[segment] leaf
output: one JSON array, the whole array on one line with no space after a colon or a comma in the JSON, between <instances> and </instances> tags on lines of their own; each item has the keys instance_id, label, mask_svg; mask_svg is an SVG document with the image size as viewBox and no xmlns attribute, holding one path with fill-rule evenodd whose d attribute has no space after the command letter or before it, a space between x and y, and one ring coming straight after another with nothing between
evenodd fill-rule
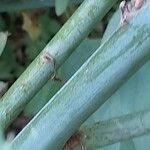
<instances>
[{"instance_id":1,"label":"leaf","mask_svg":"<svg viewBox=\"0 0 150 150\"><path fill-rule=\"evenodd\" d=\"M43 14L39 16L37 21L40 25L41 34L40 34L39 38L33 41L32 40L28 38L27 40L26 38L26 53L28 57L28 58L31 62L41 51L47 43L48 40L52 38L55 33L59 30L61 26L58 21L53 19L49 17L48 13L44 13L46 14Z\"/></svg>"},{"instance_id":2,"label":"leaf","mask_svg":"<svg viewBox=\"0 0 150 150\"><path fill-rule=\"evenodd\" d=\"M144 135L146 136L143 136L136 138L133 140L135 144L136 150L149 150L150 146L150 141L149 143L150 139L150 136L148 135Z\"/></svg>"},{"instance_id":3,"label":"leaf","mask_svg":"<svg viewBox=\"0 0 150 150\"><path fill-rule=\"evenodd\" d=\"M49 34L54 34L52 35L56 34L61 27L60 22L58 20L51 18L50 18L48 13L44 13L46 14L42 14L42 15L37 18L39 18L39 22L41 26L42 33L43 35L43 31L49 38Z\"/></svg>"},{"instance_id":4,"label":"leaf","mask_svg":"<svg viewBox=\"0 0 150 150\"><path fill-rule=\"evenodd\" d=\"M119 150L120 146L120 144L111 144L113 145L106 146L102 148L98 148L95 150Z\"/></svg>"},{"instance_id":5,"label":"leaf","mask_svg":"<svg viewBox=\"0 0 150 150\"><path fill-rule=\"evenodd\" d=\"M22 11L23 20L23 24L22 28L26 31L33 40L37 39L40 35L41 34L41 30L36 17L33 12L28 10L29 11L25 10L27 11Z\"/></svg>"},{"instance_id":6,"label":"leaf","mask_svg":"<svg viewBox=\"0 0 150 150\"><path fill-rule=\"evenodd\" d=\"M106 30L101 41L101 44L108 40L117 29L119 26L121 14L119 9L118 11L116 11L110 20Z\"/></svg>"},{"instance_id":7,"label":"leaf","mask_svg":"<svg viewBox=\"0 0 150 150\"><path fill-rule=\"evenodd\" d=\"M7 39L8 35L8 32L0 32L0 57L2 53L6 44Z\"/></svg>"},{"instance_id":8,"label":"leaf","mask_svg":"<svg viewBox=\"0 0 150 150\"><path fill-rule=\"evenodd\" d=\"M69 3L69 0L55 0L55 10L57 15L59 16L63 14L67 7Z\"/></svg>"},{"instance_id":9,"label":"leaf","mask_svg":"<svg viewBox=\"0 0 150 150\"><path fill-rule=\"evenodd\" d=\"M17 77L21 74L24 69L21 65L17 63L14 52L12 48L8 43L5 48L5 50L1 56L0 61L0 80L7 80L13 77L13 75L17 76ZM12 70L14 70L13 74L12 71Z\"/></svg>"},{"instance_id":10,"label":"leaf","mask_svg":"<svg viewBox=\"0 0 150 150\"><path fill-rule=\"evenodd\" d=\"M133 140L127 140L123 142L121 142L120 146L120 150L136 150Z\"/></svg>"}]
</instances>

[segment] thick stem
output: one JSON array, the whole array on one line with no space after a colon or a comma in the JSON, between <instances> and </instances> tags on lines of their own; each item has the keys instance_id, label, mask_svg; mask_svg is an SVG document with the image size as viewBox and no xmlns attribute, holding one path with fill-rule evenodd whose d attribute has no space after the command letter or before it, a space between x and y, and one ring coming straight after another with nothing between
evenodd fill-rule
<instances>
[{"instance_id":1,"label":"thick stem","mask_svg":"<svg viewBox=\"0 0 150 150\"><path fill-rule=\"evenodd\" d=\"M61 29L56 35L47 45L41 53L32 63L27 69L12 86L0 101L2 101L0 104L0 123L1 127L6 128L23 109L30 100L41 88L48 80L54 72L54 65L53 58L56 62L56 69L61 66L64 62L70 55L73 51L81 42L88 34L97 22L97 21L101 20L117 0L85 0L79 8Z\"/></svg>"},{"instance_id":2,"label":"thick stem","mask_svg":"<svg viewBox=\"0 0 150 150\"><path fill-rule=\"evenodd\" d=\"M49 99L53 97L60 88L69 80L72 76L83 64L96 50L99 47L100 43L100 39L95 40L89 39L85 39L80 45L71 55L65 62L58 70L57 72L57 76L63 81L59 82L55 82L50 79L49 80L44 86L36 95L26 106L24 110L24 114L29 117L32 117L36 115L40 110L48 101Z\"/></svg>"},{"instance_id":3,"label":"thick stem","mask_svg":"<svg viewBox=\"0 0 150 150\"><path fill-rule=\"evenodd\" d=\"M136 14L128 23L121 27L101 46L97 50L85 63L67 83L56 94L43 108L34 118L15 139L12 143L12 147L18 150L31 149L35 149L39 150L44 149L52 149L54 150L61 149L70 136L73 135L83 122L103 104L119 87L145 63L149 60L150 56L150 28L149 24L150 20L150 2L148 1L146 5L140 10ZM34 144L38 142L38 145ZM143 15L145 19L143 19Z\"/></svg>"}]
</instances>

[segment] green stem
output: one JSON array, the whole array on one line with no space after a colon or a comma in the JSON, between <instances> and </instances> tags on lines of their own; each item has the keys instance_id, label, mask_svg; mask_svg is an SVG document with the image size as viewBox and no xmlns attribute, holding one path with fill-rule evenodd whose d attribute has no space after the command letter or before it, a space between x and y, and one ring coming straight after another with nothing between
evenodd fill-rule
<instances>
[{"instance_id":1,"label":"green stem","mask_svg":"<svg viewBox=\"0 0 150 150\"><path fill-rule=\"evenodd\" d=\"M146 110L144 111L132 114L130 114L115 118L105 121L100 121L89 127L88 126L86 127L81 128L79 132L81 136L80 139L80 143L81 143L85 146L87 150L94 149L106 146L106 145L110 145L124 140L129 139L140 136L145 135L150 133L150 119L149 121L150 114L150 110ZM73 149L80 149L81 145L76 143L78 145L72 145Z\"/></svg>"},{"instance_id":2,"label":"green stem","mask_svg":"<svg viewBox=\"0 0 150 150\"><path fill-rule=\"evenodd\" d=\"M48 101L58 91L72 76L83 64L96 50L99 47L100 43L100 39L95 40L89 39L85 39L80 45L63 64L58 70L57 73L59 78L60 77L62 80L62 82L55 82L49 79L49 80L43 87L36 95L26 106L24 110L24 114L29 117L31 117L35 116Z\"/></svg>"},{"instance_id":3,"label":"green stem","mask_svg":"<svg viewBox=\"0 0 150 150\"><path fill-rule=\"evenodd\" d=\"M13 11L24 9L33 9L45 7L54 7L55 5L55 1L53 0L3 0L5 1L0 1L0 12ZM79 3L83 0L70 0L70 4L71 2L74 3Z\"/></svg>"},{"instance_id":4,"label":"green stem","mask_svg":"<svg viewBox=\"0 0 150 150\"><path fill-rule=\"evenodd\" d=\"M51 149L55 150L62 149L64 145L71 135L77 131L83 122L103 104L119 87L145 63L149 60L150 56L150 28L149 24L150 20L150 2L147 0L147 4L135 14L133 18L128 23L121 27L101 46L96 51L75 74L55 95L43 108L24 129L15 139L12 143L12 147L17 150L32 149L42 150L43 149Z\"/></svg>"},{"instance_id":5,"label":"green stem","mask_svg":"<svg viewBox=\"0 0 150 150\"><path fill-rule=\"evenodd\" d=\"M85 0L79 8L61 29L56 35L48 44L41 53L32 63L27 69L12 86L0 101L1 101L0 106L0 123L1 127L6 128L23 109L30 100L41 88L48 80L52 75L54 71L54 59L56 64L56 69L60 67L73 51L89 33L97 22L104 17L104 16L109 10L117 0Z\"/></svg>"}]
</instances>

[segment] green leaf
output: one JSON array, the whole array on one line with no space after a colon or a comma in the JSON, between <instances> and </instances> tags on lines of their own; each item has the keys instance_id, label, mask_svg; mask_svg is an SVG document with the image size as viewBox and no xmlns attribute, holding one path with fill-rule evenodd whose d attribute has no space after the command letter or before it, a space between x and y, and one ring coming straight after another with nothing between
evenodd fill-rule
<instances>
[{"instance_id":1,"label":"green leaf","mask_svg":"<svg viewBox=\"0 0 150 150\"><path fill-rule=\"evenodd\" d=\"M150 141L149 143L150 139L149 133L148 135L142 136L134 139L134 143L135 143L136 150L149 150L150 146Z\"/></svg>"},{"instance_id":2,"label":"green leaf","mask_svg":"<svg viewBox=\"0 0 150 150\"><path fill-rule=\"evenodd\" d=\"M118 11L116 11L110 20L105 32L101 41L101 44L107 41L113 34L117 29L118 28L119 28L121 13L119 9Z\"/></svg>"},{"instance_id":3,"label":"green leaf","mask_svg":"<svg viewBox=\"0 0 150 150\"><path fill-rule=\"evenodd\" d=\"M21 67L21 65L17 63L15 56L15 54L12 48L9 44L7 44L4 51L3 52L2 56L1 54L0 63L0 79L3 80L7 80L11 78L13 78L14 74L16 78L17 77L21 74L24 69L22 65ZM14 70L13 74L12 71L12 70Z\"/></svg>"},{"instance_id":4,"label":"green leaf","mask_svg":"<svg viewBox=\"0 0 150 150\"><path fill-rule=\"evenodd\" d=\"M120 146L120 150L136 150L133 140L127 140L123 142L121 142Z\"/></svg>"},{"instance_id":5,"label":"green leaf","mask_svg":"<svg viewBox=\"0 0 150 150\"><path fill-rule=\"evenodd\" d=\"M55 0L55 10L57 15L60 16L62 14L63 14L67 7L69 3L69 0Z\"/></svg>"},{"instance_id":6,"label":"green leaf","mask_svg":"<svg viewBox=\"0 0 150 150\"><path fill-rule=\"evenodd\" d=\"M41 29L37 18L32 11L27 10L25 11L25 10L21 12L23 13L21 13L23 18L23 22L22 29L27 32L31 39L34 40L38 39L41 34Z\"/></svg>"},{"instance_id":7,"label":"green leaf","mask_svg":"<svg viewBox=\"0 0 150 150\"><path fill-rule=\"evenodd\" d=\"M5 47L8 35L8 32L0 32L0 57Z\"/></svg>"}]
</instances>

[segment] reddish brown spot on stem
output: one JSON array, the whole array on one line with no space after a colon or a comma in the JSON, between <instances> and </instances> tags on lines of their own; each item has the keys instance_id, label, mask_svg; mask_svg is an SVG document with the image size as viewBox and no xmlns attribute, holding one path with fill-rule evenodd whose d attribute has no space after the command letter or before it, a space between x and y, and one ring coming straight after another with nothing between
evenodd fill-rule
<instances>
[{"instance_id":1,"label":"reddish brown spot on stem","mask_svg":"<svg viewBox=\"0 0 150 150\"><path fill-rule=\"evenodd\" d=\"M84 150L84 146L82 144L80 140L81 140L81 136L82 136L80 132L78 131L73 135L72 135L65 145L64 150L73 150L73 146L79 144L81 146L81 150Z\"/></svg>"},{"instance_id":2,"label":"reddish brown spot on stem","mask_svg":"<svg viewBox=\"0 0 150 150\"><path fill-rule=\"evenodd\" d=\"M54 64L53 65L53 73L51 79L57 81L62 82L62 80L58 77L57 76L56 67L56 63L54 57L49 53L45 51L44 50L41 54L41 57L40 57L43 64L50 63Z\"/></svg>"},{"instance_id":3,"label":"reddish brown spot on stem","mask_svg":"<svg viewBox=\"0 0 150 150\"><path fill-rule=\"evenodd\" d=\"M145 0L135 0L135 7L136 9L140 9L144 4Z\"/></svg>"},{"instance_id":4,"label":"reddish brown spot on stem","mask_svg":"<svg viewBox=\"0 0 150 150\"><path fill-rule=\"evenodd\" d=\"M40 56L42 63L51 63L49 62L55 63L54 58L51 54L45 51L44 50L41 54L41 58Z\"/></svg>"}]
</instances>

